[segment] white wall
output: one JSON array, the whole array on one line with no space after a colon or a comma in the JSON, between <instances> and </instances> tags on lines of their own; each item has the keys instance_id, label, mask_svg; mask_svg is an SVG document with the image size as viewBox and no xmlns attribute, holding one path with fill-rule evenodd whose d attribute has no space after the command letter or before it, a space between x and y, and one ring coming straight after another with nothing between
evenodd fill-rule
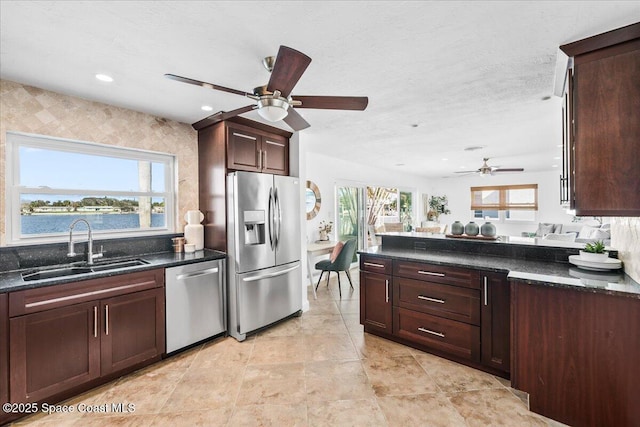
<instances>
[{"instance_id":1,"label":"white wall","mask_svg":"<svg viewBox=\"0 0 640 427\"><path fill-rule=\"evenodd\" d=\"M440 222L450 224L457 219L465 224L473 219L470 208L470 187L475 186L504 185L531 184L538 184L538 201L539 209L536 222L495 223L498 235L507 235L518 236L524 231L535 232L539 222L556 223L567 223L572 222L574 216L566 213L566 209L560 206L559 171L539 172L505 173L483 178L478 175L471 175L453 178L431 180L431 193L448 195L450 214L441 216ZM474 220L481 225L484 221Z\"/></svg>"}]
</instances>

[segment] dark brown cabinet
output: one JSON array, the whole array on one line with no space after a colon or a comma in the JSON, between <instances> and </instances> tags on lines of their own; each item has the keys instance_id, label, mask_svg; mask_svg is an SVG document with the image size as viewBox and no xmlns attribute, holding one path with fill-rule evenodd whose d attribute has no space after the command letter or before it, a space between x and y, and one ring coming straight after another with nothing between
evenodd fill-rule
<instances>
[{"instance_id":1,"label":"dark brown cabinet","mask_svg":"<svg viewBox=\"0 0 640 427\"><path fill-rule=\"evenodd\" d=\"M482 284L481 309L481 358L482 364L507 373L510 373L510 303L510 286L506 274L482 272L481 276Z\"/></svg>"},{"instance_id":2,"label":"dark brown cabinet","mask_svg":"<svg viewBox=\"0 0 640 427\"><path fill-rule=\"evenodd\" d=\"M198 129L199 206L205 217L204 221L205 247L226 252L226 176L229 171L249 171L285 175L289 175L289 149L292 133L239 117L235 118Z\"/></svg>"},{"instance_id":3,"label":"dark brown cabinet","mask_svg":"<svg viewBox=\"0 0 640 427\"><path fill-rule=\"evenodd\" d=\"M9 332L8 319L8 296L6 293L0 294L0 405L9 401L9 390L8 375L9 370L8 359ZM5 414L0 411L0 423L3 422Z\"/></svg>"},{"instance_id":4,"label":"dark brown cabinet","mask_svg":"<svg viewBox=\"0 0 640 427\"><path fill-rule=\"evenodd\" d=\"M229 126L227 129L227 170L233 170L248 171L284 175L288 175L289 167L289 142L287 138L277 135L262 134L255 132L251 132L245 128L233 127Z\"/></svg>"},{"instance_id":5,"label":"dark brown cabinet","mask_svg":"<svg viewBox=\"0 0 640 427\"><path fill-rule=\"evenodd\" d=\"M382 258L370 257L365 255L361 255L360 260L360 323L365 326L365 331L369 331L374 330L383 333L392 334L392 311L391 280L391 260Z\"/></svg>"},{"instance_id":6,"label":"dark brown cabinet","mask_svg":"<svg viewBox=\"0 0 640 427\"><path fill-rule=\"evenodd\" d=\"M546 286L512 281L513 364L512 369L512 386L529 394L530 410L572 426L640 426L640 411L637 406L640 399L640 364L637 359L640 352L640 299Z\"/></svg>"},{"instance_id":7,"label":"dark brown cabinet","mask_svg":"<svg viewBox=\"0 0 640 427\"><path fill-rule=\"evenodd\" d=\"M570 200L578 215L609 216L640 216L640 197L629 197L640 193L640 178L637 161L640 156L640 121L637 116L640 109L640 22L629 26L565 45L560 47L573 61L572 80L568 87L574 126L567 131L573 131L573 162L569 176Z\"/></svg>"},{"instance_id":8,"label":"dark brown cabinet","mask_svg":"<svg viewBox=\"0 0 640 427\"><path fill-rule=\"evenodd\" d=\"M10 356L10 401L15 402L36 402L59 396L68 391L102 378L109 379L108 375L158 360L164 351L164 270L158 269L98 279L94 279L61 285L17 291L9 294Z\"/></svg>"}]
</instances>

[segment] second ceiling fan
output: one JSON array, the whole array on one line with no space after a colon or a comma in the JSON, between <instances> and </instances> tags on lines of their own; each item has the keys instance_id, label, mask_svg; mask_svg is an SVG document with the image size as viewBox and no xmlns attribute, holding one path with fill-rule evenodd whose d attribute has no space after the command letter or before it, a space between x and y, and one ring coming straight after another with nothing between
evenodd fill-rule
<instances>
[{"instance_id":1,"label":"second ceiling fan","mask_svg":"<svg viewBox=\"0 0 640 427\"><path fill-rule=\"evenodd\" d=\"M311 126L294 108L350 110L364 110L368 104L368 97L332 96L303 96L291 95L292 91L311 61L310 57L294 49L284 46L280 46L277 57L268 57L263 60L264 66L272 73L268 85L257 87L250 93L184 77L172 74L164 74L170 79L207 88L240 95L252 99L255 103L227 112L221 111L193 124L194 129L200 129L204 127L256 109L262 118L272 122L283 121L294 130L298 131Z\"/></svg>"},{"instance_id":2,"label":"second ceiling fan","mask_svg":"<svg viewBox=\"0 0 640 427\"><path fill-rule=\"evenodd\" d=\"M469 174L476 173L482 176L493 175L500 172L521 172L525 170L522 168L504 168L492 166L489 166L487 162L488 162L489 158L483 158L483 165L475 171L458 171L453 173L457 173Z\"/></svg>"}]
</instances>

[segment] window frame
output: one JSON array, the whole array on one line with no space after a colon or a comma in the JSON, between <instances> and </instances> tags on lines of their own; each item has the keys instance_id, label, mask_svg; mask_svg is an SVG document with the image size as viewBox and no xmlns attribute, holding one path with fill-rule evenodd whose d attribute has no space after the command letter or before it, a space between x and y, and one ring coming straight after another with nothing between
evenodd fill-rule
<instances>
[{"instance_id":1,"label":"window frame","mask_svg":"<svg viewBox=\"0 0 640 427\"><path fill-rule=\"evenodd\" d=\"M98 238L120 238L175 233L177 210L177 164L176 155L145 150L56 137L18 132L7 132L5 154L6 165L5 172L5 207L6 244L11 245L35 244L67 241L68 233L53 233L34 235L21 235L21 204L20 199L22 194L100 196L137 198L142 197L163 198L165 202L165 226L151 229L101 230L93 230L93 234ZM29 187L20 185L20 158L19 153L21 147L26 147L124 159L164 164L164 177L165 187L163 192L86 189L39 187Z\"/></svg>"},{"instance_id":2,"label":"window frame","mask_svg":"<svg viewBox=\"0 0 640 427\"><path fill-rule=\"evenodd\" d=\"M500 222L535 222L537 219L537 214L539 209L538 200L538 184L520 184L516 185L504 185L482 186L470 187L470 208L472 218L475 218L475 211L483 211L487 210L498 211L498 218L493 220ZM523 189L529 189L534 190L534 203L507 203L507 195L510 190L520 190ZM497 204L474 204L474 193L484 191L499 191L499 200ZM506 212L512 210L525 210L534 212L534 220L512 219L507 217Z\"/></svg>"}]
</instances>

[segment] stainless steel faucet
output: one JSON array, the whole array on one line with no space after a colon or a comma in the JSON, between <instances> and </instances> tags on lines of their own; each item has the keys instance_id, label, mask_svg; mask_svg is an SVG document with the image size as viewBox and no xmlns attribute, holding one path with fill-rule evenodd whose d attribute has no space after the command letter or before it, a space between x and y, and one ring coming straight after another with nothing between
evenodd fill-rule
<instances>
[{"instance_id":1,"label":"stainless steel faucet","mask_svg":"<svg viewBox=\"0 0 640 427\"><path fill-rule=\"evenodd\" d=\"M69 238L69 247L67 256L72 257L77 255L74 250L73 231L75 225L79 222L83 222L87 225L88 231L88 241L87 263L92 265L94 259L98 258L103 257L102 248L98 254L93 254L93 243L92 232L91 227L88 221L82 218L78 218L71 223L69 227L70 231Z\"/></svg>"}]
</instances>

